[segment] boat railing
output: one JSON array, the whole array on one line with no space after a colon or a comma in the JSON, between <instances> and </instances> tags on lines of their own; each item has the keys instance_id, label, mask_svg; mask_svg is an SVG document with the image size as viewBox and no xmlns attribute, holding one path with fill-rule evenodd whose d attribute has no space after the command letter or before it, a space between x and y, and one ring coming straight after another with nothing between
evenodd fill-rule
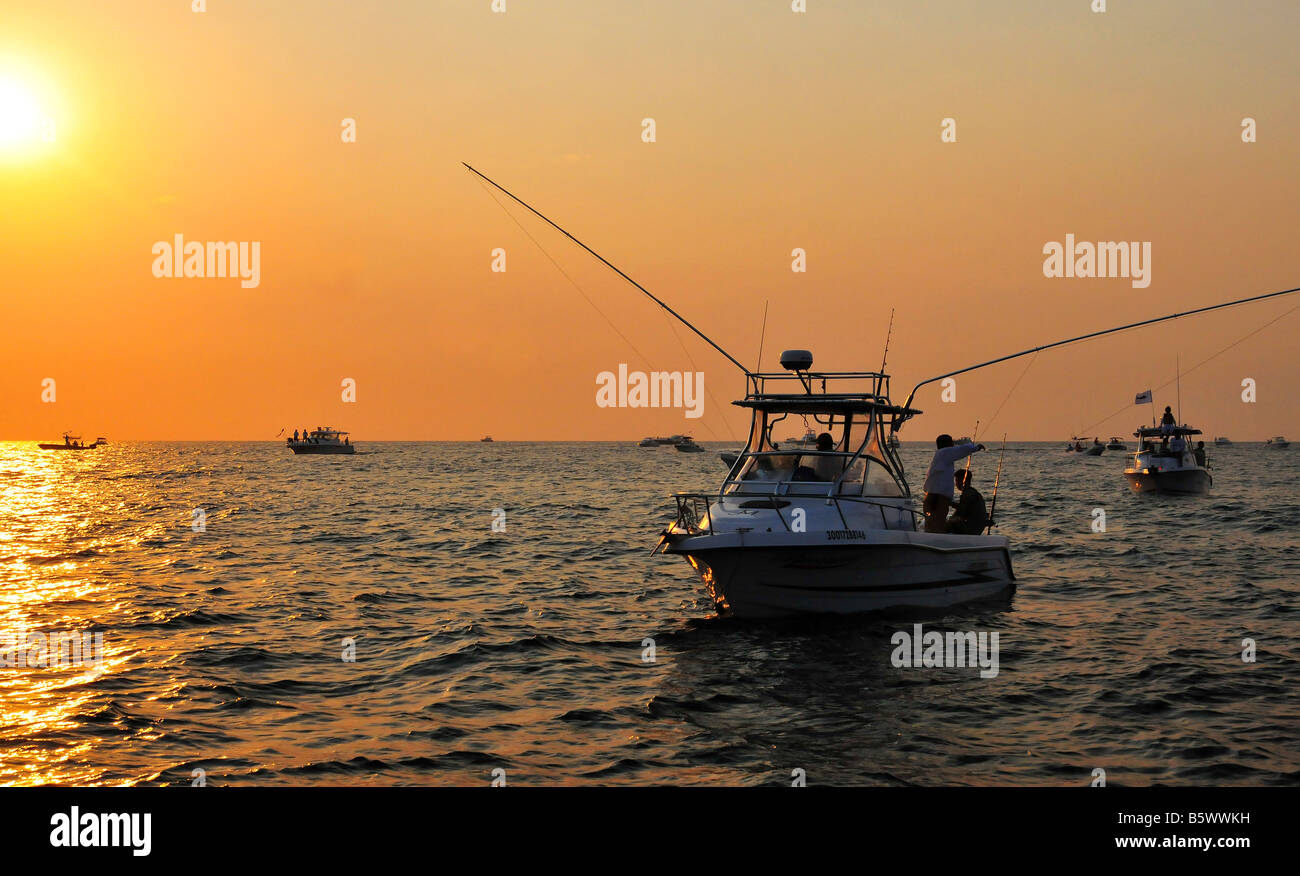
<instances>
[{"instance_id":1,"label":"boat railing","mask_svg":"<svg viewBox=\"0 0 1300 876\"><path fill-rule=\"evenodd\" d=\"M752 398L781 393L797 384L804 394L828 396L863 397L872 398L884 404L889 404L889 375L877 372L801 372L783 371L752 373L748 375L748 396ZM852 392L829 392L827 388L833 385L838 389L848 389L842 385L855 381L859 386ZM820 384L820 393L813 393L812 386Z\"/></svg>"},{"instance_id":2,"label":"boat railing","mask_svg":"<svg viewBox=\"0 0 1300 876\"><path fill-rule=\"evenodd\" d=\"M783 505L793 504L770 492L747 493L733 492L725 495L694 493L677 493L672 496L678 505L675 526L693 536L718 534L712 528L706 529L700 524L706 519L711 520L713 505L725 499L746 499L748 503L767 503L763 504L749 504L749 507L775 511L786 532L794 532L792 525L781 512ZM893 504L865 497L811 494L797 496L803 500L823 499L828 504L833 504L845 529L851 528L844 513L842 502L876 507L881 516L881 528L888 530L901 528L890 525L886 510L910 513L915 518L923 518L923 513L902 504Z\"/></svg>"}]
</instances>

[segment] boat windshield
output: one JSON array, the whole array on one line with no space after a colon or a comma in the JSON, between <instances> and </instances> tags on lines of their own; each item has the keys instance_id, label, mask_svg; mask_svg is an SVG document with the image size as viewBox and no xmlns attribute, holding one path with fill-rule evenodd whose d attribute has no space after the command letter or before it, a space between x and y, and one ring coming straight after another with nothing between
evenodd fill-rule
<instances>
[{"instance_id":1,"label":"boat windshield","mask_svg":"<svg viewBox=\"0 0 1300 876\"><path fill-rule=\"evenodd\" d=\"M860 414L847 421L844 417L830 417L827 422L817 424L825 430L819 447L784 450L773 450L770 440L771 428L784 417L775 417L773 422L757 423L758 451L747 450L723 488L726 493L770 492L784 494L826 495L837 480L836 495L891 497L903 497L905 493L877 440L879 432L869 415Z\"/></svg>"}]
</instances>

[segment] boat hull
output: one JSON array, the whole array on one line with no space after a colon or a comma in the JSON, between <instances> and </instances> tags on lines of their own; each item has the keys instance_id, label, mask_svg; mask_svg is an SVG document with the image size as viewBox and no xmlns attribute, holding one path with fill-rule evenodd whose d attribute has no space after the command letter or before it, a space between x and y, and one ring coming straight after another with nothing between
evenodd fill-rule
<instances>
[{"instance_id":1,"label":"boat hull","mask_svg":"<svg viewBox=\"0 0 1300 876\"><path fill-rule=\"evenodd\" d=\"M95 444L83 446L70 446L62 444L38 443L38 448L45 450L56 450L79 451L96 449L99 445Z\"/></svg>"},{"instance_id":2,"label":"boat hull","mask_svg":"<svg viewBox=\"0 0 1300 876\"><path fill-rule=\"evenodd\" d=\"M294 445L290 444L290 448L296 455L349 455L355 453L355 446L350 444L344 445L322 444L304 444Z\"/></svg>"},{"instance_id":3,"label":"boat hull","mask_svg":"<svg viewBox=\"0 0 1300 876\"><path fill-rule=\"evenodd\" d=\"M993 598L1014 589L1014 576L1006 540L1000 537L960 536L899 532L891 542L805 546L785 545L739 545L708 547L709 537L684 539L667 551L682 554L699 574L722 613L745 618L768 618L812 614L849 614L905 608L943 608Z\"/></svg>"},{"instance_id":4,"label":"boat hull","mask_svg":"<svg viewBox=\"0 0 1300 876\"><path fill-rule=\"evenodd\" d=\"M1161 493L1200 494L1207 493L1212 485L1212 476L1204 469L1184 469L1167 471L1144 471L1126 470L1124 476L1134 492Z\"/></svg>"}]
</instances>

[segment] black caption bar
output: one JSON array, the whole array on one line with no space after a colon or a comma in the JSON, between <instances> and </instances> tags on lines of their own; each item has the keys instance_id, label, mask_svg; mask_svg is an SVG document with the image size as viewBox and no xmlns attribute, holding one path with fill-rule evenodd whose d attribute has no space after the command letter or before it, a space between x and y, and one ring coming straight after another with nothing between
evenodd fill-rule
<instances>
[{"instance_id":1,"label":"black caption bar","mask_svg":"<svg viewBox=\"0 0 1300 876\"><path fill-rule=\"evenodd\" d=\"M402 856L484 855L493 861L579 860L612 866L632 859L665 866L664 854L715 855L762 849L764 857L806 861L908 851L927 861L978 858L989 863L1039 860L1043 851L1182 862L1194 855L1216 863L1231 863L1256 854L1276 855L1289 849L1290 816L1299 801L1296 788L1175 789L1084 788L1070 789L600 788L40 788L0 789L0 831L6 852L81 863L113 861L124 866L157 862L191 862L200 857L231 862L248 854L260 862L321 862Z\"/></svg>"}]
</instances>

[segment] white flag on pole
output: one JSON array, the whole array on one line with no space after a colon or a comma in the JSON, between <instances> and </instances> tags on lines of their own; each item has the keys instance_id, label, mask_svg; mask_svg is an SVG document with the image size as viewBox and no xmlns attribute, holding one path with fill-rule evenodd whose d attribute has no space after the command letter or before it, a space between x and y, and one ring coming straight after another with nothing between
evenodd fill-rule
<instances>
[{"instance_id":1,"label":"white flag on pole","mask_svg":"<svg viewBox=\"0 0 1300 876\"><path fill-rule=\"evenodd\" d=\"M1134 403L1139 405L1150 403L1153 401L1152 391L1150 390L1137 394Z\"/></svg>"}]
</instances>

